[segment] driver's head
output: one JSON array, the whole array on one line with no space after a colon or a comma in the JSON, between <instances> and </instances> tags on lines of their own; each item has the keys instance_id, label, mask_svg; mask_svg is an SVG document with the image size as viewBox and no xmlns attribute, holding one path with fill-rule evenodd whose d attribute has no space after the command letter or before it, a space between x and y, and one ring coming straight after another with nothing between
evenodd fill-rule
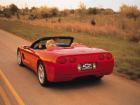
<instances>
[{"instance_id":1,"label":"driver's head","mask_svg":"<svg viewBox=\"0 0 140 105\"><path fill-rule=\"evenodd\" d=\"M57 45L56 44L54 40L52 39L51 39L47 41L46 44L46 48L52 47Z\"/></svg>"}]
</instances>

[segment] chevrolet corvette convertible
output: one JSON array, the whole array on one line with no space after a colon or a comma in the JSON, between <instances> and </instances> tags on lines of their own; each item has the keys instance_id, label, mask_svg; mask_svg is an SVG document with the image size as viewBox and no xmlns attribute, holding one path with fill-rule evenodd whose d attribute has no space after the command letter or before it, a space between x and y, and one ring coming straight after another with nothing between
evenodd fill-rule
<instances>
[{"instance_id":1,"label":"chevrolet corvette convertible","mask_svg":"<svg viewBox=\"0 0 140 105\"><path fill-rule=\"evenodd\" d=\"M98 78L99 79L103 77L104 75L108 75L112 73L114 65L114 60L113 55L109 52L105 50L97 48L91 48L79 43L75 43L73 42L74 38L70 37L57 36L55 37L44 37L39 39L33 43L29 46L21 46L17 48L17 60L19 65L22 66L27 66L30 68L37 74L39 82L42 86L44 86L52 82L58 82L69 81L79 77L90 76L94 76ZM46 43L51 40L55 40L55 46L48 47L47 48Z\"/></svg>"}]
</instances>

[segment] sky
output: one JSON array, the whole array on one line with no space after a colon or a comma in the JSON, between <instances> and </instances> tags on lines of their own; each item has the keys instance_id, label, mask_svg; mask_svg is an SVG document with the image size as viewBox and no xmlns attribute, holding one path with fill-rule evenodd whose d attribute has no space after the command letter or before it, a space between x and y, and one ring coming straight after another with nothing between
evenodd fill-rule
<instances>
[{"instance_id":1,"label":"sky","mask_svg":"<svg viewBox=\"0 0 140 105\"><path fill-rule=\"evenodd\" d=\"M73 9L78 8L78 7L80 3L81 2L85 4L87 8L90 7L95 7L110 8L116 11L119 11L119 7L123 4L132 5L136 5L140 10L140 0L0 0L0 5L8 5L12 3L16 4L19 8L23 8L29 6L27 7L31 7L35 6L38 7L42 6L55 7L59 8L60 10L68 8L69 9Z\"/></svg>"}]
</instances>

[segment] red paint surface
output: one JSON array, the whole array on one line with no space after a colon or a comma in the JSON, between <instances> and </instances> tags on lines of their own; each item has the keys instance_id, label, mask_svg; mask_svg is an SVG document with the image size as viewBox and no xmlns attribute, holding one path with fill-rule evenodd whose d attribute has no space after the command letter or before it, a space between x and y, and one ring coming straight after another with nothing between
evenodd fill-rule
<instances>
[{"instance_id":1,"label":"red paint surface","mask_svg":"<svg viewBox=\"0 0 140 105\"><path fill-rule=\"evenodd\" d=\"M42 50L26 49L22 48L24 47L19 47L20 52L21 50L22 55L23 63L31 68L36 72L37 72L37 64L38 60L40 60L44 63L46 72L47 72L47 77L49 81L54 82L67 81L83 76L93 75L98 76L108 75L112 73L114 65L114 59L111 53L102 49L94 48L90 48L85 46L79 45L80 46L66 47L68 48L60 47L53 47L49 49ZM91 70L79 71L77 68L78 65L82 63L89 63L91 62L95 62L97 67L95 68L97 69Z\"/></svg>"}]
</instances>

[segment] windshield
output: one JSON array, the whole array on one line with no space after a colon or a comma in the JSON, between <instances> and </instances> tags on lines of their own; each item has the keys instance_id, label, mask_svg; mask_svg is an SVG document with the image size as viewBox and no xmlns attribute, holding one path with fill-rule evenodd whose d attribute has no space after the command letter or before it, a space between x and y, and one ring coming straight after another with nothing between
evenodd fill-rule
<instances>
[{"instance_id":1,"label":"windshield","mask_svg":"<svg viewBox=\"0 0 140 105\"><path fill-rule=\"evenodd\" d=\"M46 45L50 45L50 42L52 45L52 43L56 45L54 46L65 47L70 47L73 41L73 38L71 37L44 37L46 38L42 38L38 40L31 45L31 48L38 49L46 49L47 48Z\"/></svg>"},{"instance_id":2,"label":"windshield","mask_svg":"<svg viewBox=\"0 0 140 105\"><path fill-rule=\"evenodd\" d=\"M58 38L54 40L56 41L55 42L57 46L59 46L64 47L62 46L66 47L64 46L70 46L71 42L71 39L62 39Z\"/></svg>"}]
</instances>

